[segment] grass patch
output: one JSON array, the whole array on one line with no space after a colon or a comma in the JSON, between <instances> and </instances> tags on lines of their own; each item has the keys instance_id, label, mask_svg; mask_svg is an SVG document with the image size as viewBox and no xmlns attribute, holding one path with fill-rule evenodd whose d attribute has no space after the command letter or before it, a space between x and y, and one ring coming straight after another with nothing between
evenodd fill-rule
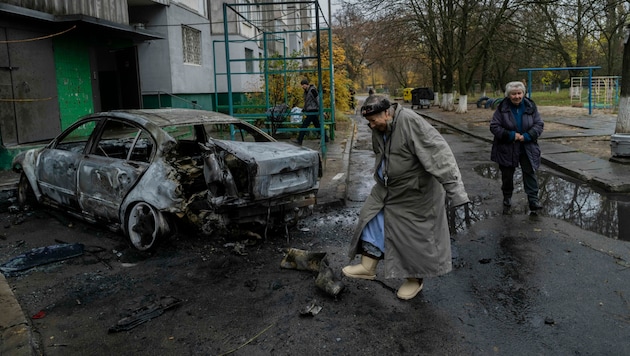
<instances>
[{"instance_id":1,"label":"grass patch","mask_svg":"<svg viewBox=\"0 0 630 356\"><path fill-rule=\"evenodd\" d=\"M538 105L543 106L571 106L572 104L570 96L569 89L562 89L557 92L555 90L549 91L532 91L531 95L531 99ZM574 99L573 102L578 102L578 100Z\"/></svg>"}]
</instances>

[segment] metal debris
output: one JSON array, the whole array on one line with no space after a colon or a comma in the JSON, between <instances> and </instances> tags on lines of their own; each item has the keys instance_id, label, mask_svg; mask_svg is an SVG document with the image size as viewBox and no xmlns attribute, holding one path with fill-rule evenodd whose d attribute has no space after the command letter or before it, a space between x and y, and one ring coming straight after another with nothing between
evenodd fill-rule
<instances>
[{"instance_id":1,"label":"metal debris","mask_svg":"<svg viewBox=\"0 0 630 356\"><path fill-rule=\"evenodd\" d=\"M333 271L329 266L327 256L325 252L314 252L292 248L285 250L286 254L281 263L281 268L291 269L313 271L318 273L315 283L317 287L332 296L336 296L344 289L344 285L337 277Z\"/></svg>"},{"instance_id":2,"label":"metal debris","mask_svg":"<svg viewBox=\"0 0 630 356\"><path fill-rule=\"evenodd\" d=\"M21 271L42 265L80 256L84 254L84 245L79 243L75 243L71 244L60 244L36 248L25 253L15 257L8 261L0 265L0 271L5 272L16 272Z\"/></svg>"},{"instance_id":3,"label":"metal debris","mask_svg":"<svg viewBox=\"0 0 630 356\"><path fill-rule=\"evenodd\" d=\"M314 316L318 314L322 309L322 306L318 305L316 300L313 300L305 307L300 311L300 314L304 316Z\"/></svg>"},{"instance_id":4,"label":"metal debris","mask_svg":"<svg viewBox=\"0 0 630 356\"><path fill-rule=\"evenodd\" d=\"M129 330L139 325L149 321L163 314L167 310L177 307L181 304L181 300L170 296L165 296L145 306L139 308L131 312L130 315L120 320L113 326L108 329L109 333L111 333Z\"/></svg>"}]
</instances>

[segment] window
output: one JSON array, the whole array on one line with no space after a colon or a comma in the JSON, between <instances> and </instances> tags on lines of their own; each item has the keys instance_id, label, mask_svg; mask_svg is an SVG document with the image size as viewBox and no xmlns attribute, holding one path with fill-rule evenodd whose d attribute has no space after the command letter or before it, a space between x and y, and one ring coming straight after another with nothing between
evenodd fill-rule
<instances>
[{"instance_id":1,"label":"window","mask_svg":"<svg viewBox=\"0 0 630 356\"><path fill-rule=\"evenodd\" d=\"M153 141L148 133L132 125L114 120L108 120L105 125L102 134L95 147L93 154L106 157L149 163L153 152Z\"/></svg>"},{"instance_id":2,"label":"window","mask_svg":"<svg viewBox=\"0 0 630 356\"><path fill-rule=\"evenodd\" d=\"M270 142L269 138L263 135L255 129L242 123L233 123L231 124L219 124L205 125L205 129L207 133L212 139L237 141L244 142Z\"/></svg>"},{"instance_id":3,"label":"window","mask_svg":"<svg viewBox=\"0 0 630 356\"><path fill-rule=\"evenodd\" d=\"M254 60L253 54L253 50L245 48L246 70L246 72L249 73L253 73L254 71L254 65L253 58Z\"/></svg>"},{"instance_id":4,"label":"window","mask_svg":"<svg viewBox=\"0 0 630 356\"><path fill-rule=\"evenodd\" d=\"M83 153L89 138L96 126L98 119L94 119L74 128L70 131L63 137L60 138L56 144L55 149L70 151L77 153Z\"/></svg>"},{"instance_id":5,"label":"window","mask_svg":"<svg viewBox=\"0 0 630 356\"><path fill-rule=\"evenodd\" d=\"M252 16L251 6L251 2L248 0L244 0L243 3L244 5L245 3L244 10L242 11L244 14L244 18L250 20L250 21L252 20L251 16Z\"/></svg>"},{"instance_id":6,"label":"window","mask_svg":"<svg viewBox=\"0 0 630 356\"><path fill-rule=\"evenodd\" d=\"M201 31L195 29L187 26L182 26L183 59L183 62L191 64L201 65Z\"/></svg>"}]
</instances>

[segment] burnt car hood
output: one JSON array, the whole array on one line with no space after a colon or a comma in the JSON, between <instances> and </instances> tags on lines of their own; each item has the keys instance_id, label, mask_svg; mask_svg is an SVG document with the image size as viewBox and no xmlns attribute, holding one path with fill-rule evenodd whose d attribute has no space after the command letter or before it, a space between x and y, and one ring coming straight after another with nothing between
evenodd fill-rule
<instances>
[{"instance_id":1,"label":"burnt car hood","mask_svg":"<svg viewBox=\"0 0 630 356\"><path fill-rule=\"evenodd\" d=\"M310 149L283 142L239 142L223 140L211 140L218 148L232 154L247 165L250 183L249 192L253 199L266 199L293 193L302 192L318 188L319 164L320 157L318 152Z\"/></svg>"}]
</instances>

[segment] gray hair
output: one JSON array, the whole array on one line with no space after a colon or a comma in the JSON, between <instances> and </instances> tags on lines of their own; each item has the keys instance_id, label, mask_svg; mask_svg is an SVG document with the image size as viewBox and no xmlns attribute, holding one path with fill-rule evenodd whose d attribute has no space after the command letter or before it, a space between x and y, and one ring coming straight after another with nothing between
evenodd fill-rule
<instances>
[{"instance_id":1,"label":"gray hair","mask_svg":"<svg viewBox=\"0 0 630 356\"><path fill-rule=\"evenodd\" d=\"M507 97L511 92L519 90L523 92L525 95L527 91L524 84L522 82L518 81L514 81L506 84L505 91L505 96Z\"/></svg>"}]
</instances>

